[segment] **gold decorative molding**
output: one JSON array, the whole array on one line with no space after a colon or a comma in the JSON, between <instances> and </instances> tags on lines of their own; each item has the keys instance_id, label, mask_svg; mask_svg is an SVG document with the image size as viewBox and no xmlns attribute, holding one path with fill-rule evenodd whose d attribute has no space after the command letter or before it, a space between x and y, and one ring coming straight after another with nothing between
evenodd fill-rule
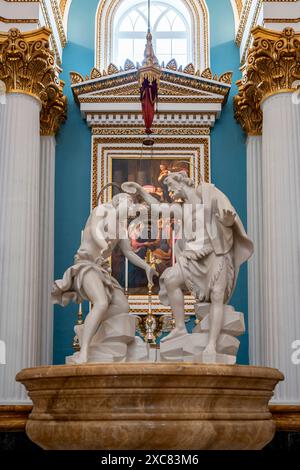
<instances>
[{"instance_id":1,"label":"gold decorative molding","mask_svg":"<svg viewBox=\"0 0 300 470\"><path fill-rule=\"evenodd\" d=\"M65 47L67 40L65 32L63 23L63 19L59 4L58 5L58 0L50 0L51 5L56 25L60 39L63 48Z\"/></svg>"},{"instance_id":2,"label":"gold decorative molding","mask_svg":"<svg viewBox=\"0 0 300 470\"><path fill-rule=\"evenodd\" d=\"M159 102L194 102L198 103L213 102L225 104L229 94L232 80L232 72L225 72L219 78L208 68L201 73L198 71L192 74L194 69L190 63L188 69L184 71L171 68L161 68ZM70 72L70 76L73 94L76 101L82 103L103 102L140 102L138 82L139 69L133 68L126 60L128 70L118 69L114 64L110 64L108 70L102 73L95 67L91 70L90 75L85 78L79 73L75 72Z\"/></svg>"},{"instance_id":3,"label":"gold decorative molding","mask_svg":"<svg viewBox=\"0 0 300 470\"><path fill-rule=\"evenodd\" d=\"M239 17L241 15L243 7L243 0L235 0L235 2Z\"/></svg>"},{"instance_id":4,"label":"gold decorative molding","mask_svg":"<svg viewBox=\"0 0 300 470\"><path fill-rule=\"evenodd\" d=\"M251 41L252 36L251 33L253 29L257 24L258 18L261 10L263 6L263 0L258 0L260 1L257 1L256 7L253 15L251 25L249 29L249 33L245 43L243 54L241 58L241 64L245 63L247 57L248 51Z\"/></svg>"},{"instance_id":5,"label":"gold decorative molding","mask_svg":"<svg viewBox=\"0 0 300 470\"><path fill-rule=\"evenodd\" d=\"M269 23L273 24L280 23L284 24L288 23L293 24L300 23L300 18L266 18L265 20L264 18L264 23Z\"/></svg>"},{"instance_id":6,"label":"gold decorative molding","mask_svg":"<svg viewBox=\"0 0 300 470\"><path fill-rule=\"evenodd\" d=\"M58 131L62 123L66 122L67 114L67 98L63 94L64 82L60 80L60 85L58 93L55 93L52 97L48 99L47 103L42 107L40 119L40 132L42 136L54 136Z\"/></svg>"},{"instance_id":7,"label":"gold decorative molding","mask_svg":"<svg viewBox=\"0 0 300 470\"><path fill-rule=\"evenodd\" d=\"M120 135L106 136L108 135L99 137L94 136L92 146L92 208L96 207L98 195L98 178L100 177L100 187L104 187L107 181L105 179L104 163L105 159L104 153L105 147L111 150L118 151L124 151L124 146L119 145L137 144L127 149L129 151L135 151L140 155L143 136L132 136ZM197 181L199 184L201 179L200 172L200 147L204 146L204 173L203 177L206 182L210 182L210 156L209 147L210 145L209 136L205 137L201 137L199 132L199 137L193 136L176 136L172 135L168 136L161 136L155 140L156 150L161 152L168 150L173 157L174 155L174 147L166 147L166 144L176 144L176 151L181 151L185 153L188 151L197 152L198 170ZM100 162L101 168L100 175L98 173L98 158L100 158ZM102 146L101 153L99 156L98 149L99 144Z\"/></svg>"},{"instance_id":8,"label":"gold decorative molding","mask_svg":"<svg viewBox=\"0 0 300 470\"><path fill-rule=\"evenodd\" d=\"M260 103L257 96L257 90L255 86L251 85L245 86L242 80L237 82L239 91L238 95L234 97L235 118L239 122L241 126L248 136L253 136L262 135L262 123L263 115L260 107Z\"/></svg>"},{"instance_id":9,"label":"gold decorative molding","mask_svg":"<svg viewBox=\"0 0 300 470\"><path fill-rule=\"evenodd\" d=\"M162 65L162 70L168 71L179 72L177 76L179 80L186 75L189 75L219 82L231 85L232 81L233 72L229 71L222 73L218 79L217 74L213 74L210 68L207 68L201 72L195 69L194 65L191 63L187 65L183 70L182 67L178 67L175 59L170 60L166 66ZM137 75L140 68L135 66L131 60L127 59L124 65L124 70L121 66L119 69L116 65L111 63L107 69L102 72L98 69L94 67L92 69L89 76L85 79L80 73L74 72L70 72L71 84L73 85L81 83L85 81L93 80L98 78L105 77L112 75L116 76L117 75L126 72L133 72ZM127 76L123 74L124 83L120 83L123 85L127 83L126 78Z\"/></svg>"},{"instance_id":10,"label":"gold decorative molding","mask_svg":"<svg viewBox=\"0 0 300 470\"><path fill-rule=\"evenodd\" d=\"M163 125L159 126L153 126L153 135L168 136L173 135L174 137L179 136L197 136L210 135L210 127L205 126L201 126L193 128L186 126L182 126L178 125L171 128L167 128ZM124 136L129 135L141 135L144 137L145 133L145 129L142 127L131 125L128 127L124 126L123 128L113 128L105 126L93 126L92 131L92 135L100 135L109 136L122 135Z\"/></svg>"},{"instance_id":11,"label":"gold decorative molding","mask_svg":"<svg viewBox=\"0 0 300 470\"><path fill-rule=\"evenodd\" d=\"M64 18L66 8L67 4L67 1L69 0L60 0L59 5L59 6L61 13L62 17Z\"/></svg>"},{"instance_id":12,"label":"gold decorative molding","mask_svg":"<svg viewBox=\"0 0 300 470\"><path fill-rule=\"evenodd\" d=\"M7 24L38 24L39 21L36 19L19 19L5 18L1 16L0 17L0 22Z\"/></svg>"},{"instance_id":13,"label":"gold decorative molding","mask_svg":"<svg viewBox=\"0 0 300 470\"><path fill-rule=\"evenodd\" d=\"M52 32L47 28L43 28L28 32L21 33L18 29L14 28L7 33L0 33L0 78L5 84L7 93L13 93L15 92L28 94L34 97L40 101L42 105L41 116L41 129L43 135L55 134L61 122L65 119L66 113L66 98L62 95L63 84L58 77L58 72L53 54L49 47L49 38Z\"/></svg>"},{"instance_id":14,"label":"gold decorative molding","mask_svg":"<svg viewBox=\"0 0 300 470\"><path fill-rule=\"evenodd\" d=\"M239 47L240 46L242 41L243 36L246 26L251 8L252 0L246 0L242 6L242 8L240 14L240 21L239 26L236 37L236 43Z\"/></svg>"},{"instance_id":15,"label":"gold decorative molding","mask_svg":"<svg viewBox=\"0 0 300 470\"><path fill-rule=\"evenodd\" d=\"M260 135L262 128L262 119L261 104L268 97L278 93L295 91L295 82L300 79L300 33L296 33L292 28L286 28L281 32L266 29L259 26L252 31L254 41L253 46L249 52L247 63L245 67L243 79L237 82L239 92L234 101L235 107L235 116L245 131L249 135Z\"/></svg>"},{"instance_id":16,"label":"gold decorative molding","mask_svg":"<svg viewBox=\"0 0 300 470\"><path fill-rule=\"evenodd\" d=\"M51 30L51 22L46 3L46 0L39 0L46 25L49 30ZM57 64L60 66L62 65L62 61L60 55L57 43L54 35L51 31L51 41L52 47L54 51Z\"/></svg>"}]
</instances>

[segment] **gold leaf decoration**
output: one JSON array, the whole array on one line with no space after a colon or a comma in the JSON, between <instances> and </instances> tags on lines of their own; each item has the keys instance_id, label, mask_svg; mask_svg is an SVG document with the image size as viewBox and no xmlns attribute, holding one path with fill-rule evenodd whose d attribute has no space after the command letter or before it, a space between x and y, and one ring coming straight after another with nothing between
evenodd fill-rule
<instances>
[{"instance_id":1,"label":"gold leaf decoration","mask_svg":"<svg viewBox=\"0 0 300 470\"><path fill-rule=\"evenodd\" d=\"M90 75L90 79L96 79L101 77L102 75L100 71L96 68L94 67L91 71Z\"/></svg>"},{"instance_id":2,"label":"gold leaf decoration","mask_svg":"<svg viewBox=\"0 0 300 470\"><path fill-rule=\"evenodd\" d=\"M124 66L124 70L126 71L135 69L135 65L134 64L131 60L127 59L125 62Z\"/></svg>"},{"instance_id":3,"label":"gold leaf decoration","mask_svg":"<svg viewBox=\"0 0 300 470\"><path fill-rule=\"evenodd\" d=\"M237 83L239 91L238 95L234 97L234 101L235 117L247 135L262 135L262 126L263 116L262 111L260 107L260 93L256 86L249 83L245 85L244 80L239 80Z\"/></svg>"},{"instance_id":4,"label":"gold leaf decoration","mask_svg":"<svg viewBox=\"0 0 300 470\"><path fill-rule=\"evenodd\" d=\"M79 73L75 72L70 72L70 76L71 84L73 85L78 84L84 81L84 80L83 76Z\"/></svg>"},{"instance_id":5,"label":"gold leaf decoration","mask_svg":"<svg viewBox=\"0 0 300 470\"><path fill-rule=\"evenodd\" d=\"M295 89L295 84L300 78L300 33L296 33L294 29L289 27L279 32L265 29L261 27L256 27L253 31L253 37L254 39L253 46L249 51L245 81L246 84L254 84L260 91L262 100L267 95L278 93L282 90L291 90Z\"/></svg>"},{"instance_id":6,"label":"gold leaf decoration","mask_svg":"<svg viewBox=\"0 0 300 470\"><path fill-rule=\"evenodd\" d=\"M42 136L46 136L55 135L58 131L62 123L66 122L67 114L67 98L63 94L63 90L65 83L62 81L60 81L59 92L54 96L52 100L48 99L47 103L44 104L41 111L40 120L40 132Z\"/></svg>"},{"instance_id":7,"label":"gold leaf decoration","mask_svg":"<svg viewBox=\"0 0 300 470\"><path fill-rule=\"evenodd\" d=\"M233 72L227 72L223 74L222 74L219 79L219 81L223 83L230 84L232 83Z\"/></svg>"},{"instance_id":8,"label":"gold leaf decoration","mask_svg":"<svg viewBox=\"0 0 300 470\"><path fill-rule=\"evenodd\" d=\"M107 71L108 75L112 75L114 74L119 73L119 69L118 68L115 64L111 63L108 67Z\"/></svg>"},{"instance_id":9,"label":"gold leaf decoration","mask_svg":"<svg viewBox=\"0 0 300 470\"><path fill-rule=\"evenodd\" d=\"M206 68L201 74L201 77L207 79L212 79L212 72L210 68Z\"/></svg>"},{"instance_id":10,"label":"gold leaf decoration","mask_svg":"<svg viewBox=\"0 0 300 470\"><path fill-rule=\"evenodd\" d=\"M195 74L195 68L193 64L191 63L190 63L184 68L183 72L188 74L193 75Z\"/></svg>"},{"instance_id":11,"label":"gold leaf decoration","mask_svg":"<svg viewBox=\"0 0 300 470\"><path fill-rule=\"evenodd\" d=\"M175 59L172 59L167 63L166 68L167 69L175 71L177 71L178 68L177 63Z\"/></svg>"}]
</instances>

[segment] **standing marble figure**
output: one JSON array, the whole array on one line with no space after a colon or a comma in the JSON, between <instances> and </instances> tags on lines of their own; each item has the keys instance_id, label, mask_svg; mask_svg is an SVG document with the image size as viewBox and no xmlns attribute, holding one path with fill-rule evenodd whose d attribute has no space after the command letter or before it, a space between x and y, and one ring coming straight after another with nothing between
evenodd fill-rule
<instances>
[{"instance_id":1,"label":"standing marble figure","mask_svg":"<svg viewBox=\"0 0 300 470\"><path fill-rule=\"evenodd\" d=\"M111 275L111 269L108 260L117 244L122 252L130 262L146 271L148 282L153 284L153 276L157 274L146 262L133 252L126 232L127 212L133 204L131 197L126 194L119 194L112 199L112 201L97 207L93 210L88 219L84 230L81 245L74 259L75 263L65 272L63 279L55 281L52 292L52 302L64 306L73 301L80 304L84 300L88 300L93 306L86 318L80 336L80 352L72 356L72 363L82 363L91 362L89 355L89 348L93 339L100 327L106 320L106 328L101 331L94 347L102 344L102 354L98 354L99 362L104 360L111 361L121 360L126 353L124 353L124 338L128 343L128 337L135 336L135 319L129 316L129 304L121 286ZM113 317L117 321L113 323L108 321ZM120 221L120 217L124 217L124 222ZM128 326L132 334L128 335ZM114 340L112 344L108 340ZM121 330L124 324L124 331ZM116 328L116 332L111 334Z\"/></svg>"},{"instance_id":2,"label":"standing marble figure","mask_svg":"<svg viewBox=\"0 0 300 470\"><path fill-rule=\"evenodd\" d=\"M165 182L174 201L181 200L192 207L192 224L196 225L197 205L203 205L203 222L204 232L199 240L195 236L191 238L186 238L185 232L182 238L176 242L176 264L166 270L160 278L160 299L163 304L171 307L177 325L172 332L161 341L161 351L166 350L166 343L179 341L188 334L185 325L184 302L184 290L189 290L195 298L198 305L209 303L209 333L203 353L212 357L217 357L217 343L223 327L225 307L232 295L238 276L240 265L249 259L253 252L253 244L247 236L241 221L227 197L212 184L201 183L196 189L192 180L187 176L186 172L170 173ZM131 193L138 193L149 205L158 203L144 189L137 184L132 182L123 184L122 189Z\"/></svg>"}]
</instances>

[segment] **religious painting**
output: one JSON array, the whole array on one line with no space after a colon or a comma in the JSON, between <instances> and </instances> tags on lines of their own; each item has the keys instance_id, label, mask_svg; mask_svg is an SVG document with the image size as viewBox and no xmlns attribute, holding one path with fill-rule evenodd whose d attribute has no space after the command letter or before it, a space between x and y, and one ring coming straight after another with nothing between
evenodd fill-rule
<instances>
[{"instance_id":1,"label":"religious painting","mask_svg":"<svg viewBox=\"0 0 300 470\"><path fill-rule=\"evenodd\" d=\"M120 186L123 182L130 181L136 181L160 203L170 203L171 199L164 181L170 172L185 171L190 175L190 168L189 161L178 158L142 158L112 158L111 176L113 182ZM138 256L152 264L160 275L175 262L174 257L173 249L175 241L172 220L161 217L158 221L158 226L155 231L156 235L153 239L153 230L148 227L141 226L142 222L130 228L129 233L130 242L133 250ZM115 251L112 258L112 274L126 290L129 295L146 295L148 291L146 274L142 269L138 268L127 262L120 251ZM153 294L157 294L159 290L158 281L153 289Z\"/></svg>"}]
</instances>

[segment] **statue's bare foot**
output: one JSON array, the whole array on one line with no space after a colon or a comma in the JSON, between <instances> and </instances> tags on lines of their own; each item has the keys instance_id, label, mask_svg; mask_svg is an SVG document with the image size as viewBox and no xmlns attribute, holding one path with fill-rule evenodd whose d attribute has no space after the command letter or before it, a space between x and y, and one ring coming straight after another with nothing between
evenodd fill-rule
<instances>
[{"instance_id":1,"label":"statue's bare foot","mask_svg":"<svg viewBox=\"0 0 300 470\"><path fill-rule=\"evenodd\" d=\"M87 355L86 353L80 351L79 353L75 353L73 356L72 361L74 364L82 364L87 363L88 360Z\"/></svg>"},{"instance_id":2,"label":"statue's bare foot","mask_svg":"<svg viewBox=\"0 0 300 470\"><path fill-rule=\"evenodd\" d=\"M214 344L208 344L203 353L203 354L216 355L217 353L216 348Z\"/></svg>"},{"instance_id":3,"label":"statue's bare foot","mask_svg":"<svg viewBox=\"0 0 300 470\"><path fill-rule=\"evenodd\" d=\"M167 336L160 341L162 343L164 343L171 340L187 335L188 333L185 327L181 328L179 328L175 327Z\"/></svg>"}]
</instances>

